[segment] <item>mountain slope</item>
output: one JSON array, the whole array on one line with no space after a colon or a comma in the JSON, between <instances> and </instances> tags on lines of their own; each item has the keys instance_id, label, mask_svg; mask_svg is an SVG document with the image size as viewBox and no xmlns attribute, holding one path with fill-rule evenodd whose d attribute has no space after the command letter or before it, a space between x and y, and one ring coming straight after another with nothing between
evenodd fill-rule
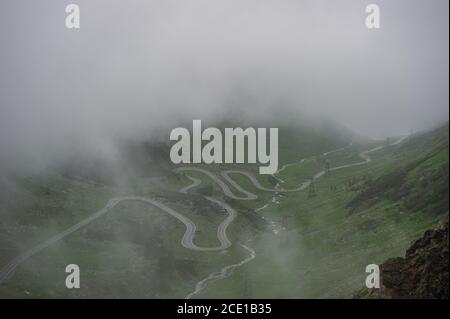
<instances>
[{"instance_id":1,"label":"mountain slope","mask_svg":"<svg viewBox=\"0 0 450 319\"><path fill-rule=\"evenodd\" d=\"M383 200L399 203L405 211L414 212L421 212L425 214L438 215L445 213L449 210L449 200L448 196L449 188L448 137L448 125L432 132L412 138L391 155L402 157L402 164L392 167L389 172L379 177L365 181L362 191L347 204L351 212L356 213L370 207Z\"/></svg>"}]
</instances>

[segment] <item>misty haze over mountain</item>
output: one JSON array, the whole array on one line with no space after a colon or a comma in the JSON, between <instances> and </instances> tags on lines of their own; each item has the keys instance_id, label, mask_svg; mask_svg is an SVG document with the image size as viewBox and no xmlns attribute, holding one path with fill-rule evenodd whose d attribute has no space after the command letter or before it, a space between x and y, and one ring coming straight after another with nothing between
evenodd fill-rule
<instances>
[{"instance_id":1,"label":"misty haze over mountain","mask_svg":"<svg viewBox=\"0 0 450 319\"><path fill-rule=\"evenodd\" d=\"M115 157L115 139L150 139L159 128L173 127L182 120L188 122L195 118L218 120L232 116L253 118L256 114L268 124L274 115L286 114L286 118L308 122L312 119L325 119L339 123L360 134L375 137L406 134L413 130L424 130L448 119L448 0L436 0L431 7L426 0L373 1L381 7L381 30L370 30L365 27L365 6L370 2L357 0L335 1L279 1L253 0L211 1L206 0L186 1L161 0L157 1L74 1L81 7L81 30L67 30L64 24L66 2L44 0L40 1L4 0L0 14L0 38L0 157L3 167L41 164L68 158L75 153L100 153L107 157Z\"/></svg>"}]
</instances>

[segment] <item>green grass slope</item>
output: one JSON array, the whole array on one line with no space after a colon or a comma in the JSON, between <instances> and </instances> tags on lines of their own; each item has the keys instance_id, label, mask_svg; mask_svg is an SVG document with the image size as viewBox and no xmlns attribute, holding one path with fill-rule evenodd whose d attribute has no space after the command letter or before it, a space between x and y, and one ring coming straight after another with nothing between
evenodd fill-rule
<instances>
[{"instance_id":1,"label":"green grass slope","mask_svg":"<svg viewBox=\"0 0 450 319\"><path fill-rule=\"evenodd\" d=\"M334 171L317 181L315 185L316 191L314 196L310 196L308 191L297 193L288 193L279 198L280 204L271 204L259 213L267 220L272 220L285 229L275 235L269 231L258 234L250 244L257 252L256 259L239 270L227 281L218 282L209 286L200 297L310 298L322 298L351 297L355 290L364 285L366 265L374 263L379 264L391 257L402 256L412 240L417 239L425 231L448 219L448 126L429 133L412 137L404 143L386 148L370 155L374 159L370 164ZM313 159L292 166L280 175L288 185L299 184L298 176L312 176L318 169L310 164L318 159ZM353 158L358 162L357 154L363 149L368 149L372 146L356 145L339 153L332 154L328 158L331 163L341 161L342 157ZM244 206L253 207L249 201Z\"/></svg>"}]
</instances>

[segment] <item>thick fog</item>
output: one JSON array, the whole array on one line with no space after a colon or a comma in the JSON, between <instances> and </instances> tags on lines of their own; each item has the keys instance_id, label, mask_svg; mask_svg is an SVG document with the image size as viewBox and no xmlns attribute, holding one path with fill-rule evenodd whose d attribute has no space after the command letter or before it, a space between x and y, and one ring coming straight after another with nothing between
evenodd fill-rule
<instances>
[{"instance_id":1,"label":"thick fog","mask_svg":"<svg viewBox=\"0 0 450 319\"><path fill-rule=\"evenodd\" d=\"M393 1L329 0L146 0L73 0L81 8L81 29L71 30L65 28L65 6L71 2L56 0L2 0L0 6L0 159L3 165L37 165L55 159L65 159L75 152L95 151L114 156L114 141L118 138L144 139L153 137L156 128L175 125L180 118L190 121L195 118L220 118L242 108L243 114L266 116L268 121L273 113L297 114L299 118L324 117L342 124L358 133L375 137L403 134L428 128L448 119L448 0L397 0ZM365 8L368 3L380 4L381 12L381 30L368 30L365 25Z\"/></svg>"}]
</instances>

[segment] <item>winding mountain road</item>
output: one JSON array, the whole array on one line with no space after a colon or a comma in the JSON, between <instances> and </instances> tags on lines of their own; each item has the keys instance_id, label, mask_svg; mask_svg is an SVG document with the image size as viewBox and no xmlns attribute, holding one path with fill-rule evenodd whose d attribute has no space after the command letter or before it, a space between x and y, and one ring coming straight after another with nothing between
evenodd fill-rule
<instances>
[{"instance_id":1,"label":"winding mountain road","mask_svg":"<svg viewBox=\"0 0 450 319\"><path fill-rule=\"evenodd\" d=\"M221 245L217 247L198 247L193 241L197 230L195 223L185 216L157 201L152 199L136 196L124 196L114 198L109 201L105 207L89 216L78 223L59 233L29 250L12 260L0 270L0 283L2 283L10 277L10 276L19 265L36 254L58 241L71 234L107 213L118 204L125 201L137 201L146 203L156 207L176 218L185 225L186 229L181 241L181 245L185 248L200 251L214 251L226 249L232 245L226 234L226 229L236 216L236 211L228 205L216 199L209 197L205 197L212 202L213 202L226 211L228 215L218 226L217 235ZM193 184L188 187L193 187Z\"/></svg>"},{"instance_id":2,"label":"winding mountain road","mask_svg":"<svg viewBox=\"0 0 450 319\"><path fill-rule=\"evenodd\" d=\"M215 251L227 249L231 246L231 242L227 236L226 232L227 228L236 216L236 211L226 203L214 198L207 196L205 198L214 203L227 213L226 217L219 225L217 231L217 237L221 246L213 247L199 247L194 243L194 239L197 229L195 223L187 217L162 203L151 198L136 196L122 196L111 199L103 208L76 224L57 234L20 255L12 260L2 268L0 270L0 283L5 282L13 273L16 268L22 263L51 245L71 234L107 213L119 203L129 201L139 201L156 207L174 217L184 224L186 228L181 240L181 245L186 248L198 251ZM276 188L268 188L261 185L254 175L248 171L236 170L221 171L221 176L232 186L244 195L239 197L233 193L228 185L215 174L203 168L187 167L174 169L175 172L198 172L206 175L214 181L222 190L227 197L237 200L256 200L258 196L244 189L238 183L232 179L231 174L240 174L248 178L254 187L262 191L271 192L294 192L303 190L310 185L311 181L302 182L299 187L292 189L288 189ZM241 263L236 264L224 267L220 273L213 274L197 284L196 291L202 290L206 283L219 278L226 277L230 270L242 264ZM363 161L331 168L332 171L345 168L366 164L371 161L369 154L385 147L386 146L379 146L359 154ZM187 175L192 183L185 187L178 191L185 194L191 189L201 184L201 180ZM245 263L251 260L255 257L255 252L247 246L240 245L252 253L245 259ZM326 171L321 171L312 178L317 179L324 175ZM402 138L390 145L396 145L402 142L407 136ZM344 149L346 147L323 154L326 155ZM279 172L288 166L296 163L291 163L283 166Z\"/></svg>"}]
</instances>

